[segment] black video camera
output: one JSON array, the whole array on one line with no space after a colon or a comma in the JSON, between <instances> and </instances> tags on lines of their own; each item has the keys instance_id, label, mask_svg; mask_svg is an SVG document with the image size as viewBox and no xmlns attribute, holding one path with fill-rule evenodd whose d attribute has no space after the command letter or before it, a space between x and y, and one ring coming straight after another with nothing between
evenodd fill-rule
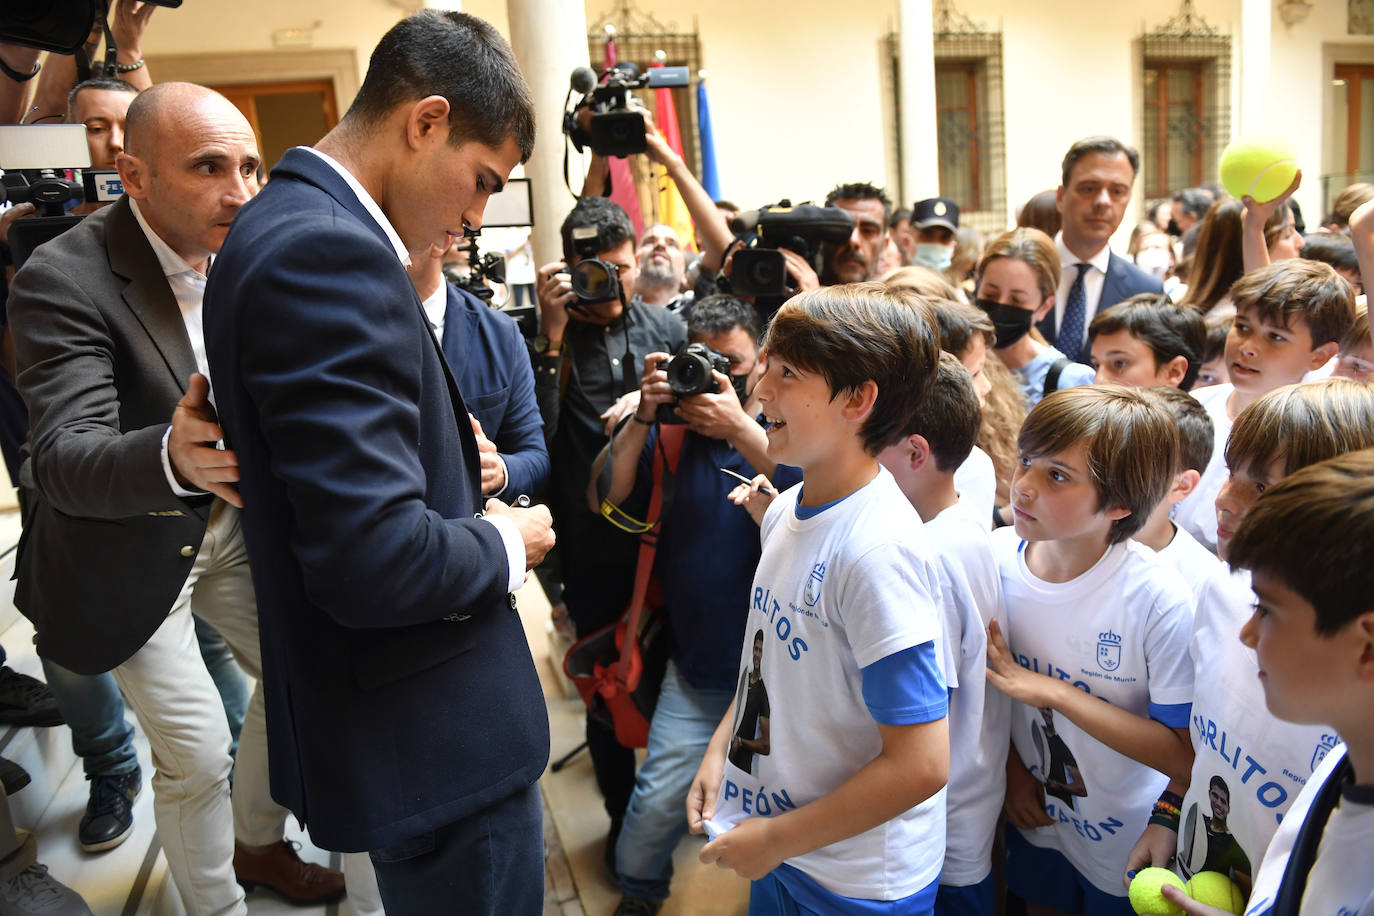
<instances>
[{"instance_id":1,"label":"black video camera","mask_svg":"<svg viewBox=\"0 0 1374 916\"><path fill-rule=\"evenodd\" d=\"M855 225L853 215L841 208L804 204L793 207L787 199L779 204L740 214L732 222L732 230L746 233L748 247L735 252L731 265L730 292L736 295L759 297L781 297L786 295L788 287L786 264L780 249L785 248L794 251L818 269L819 244L823 242L842 244L850 238Z\"/></svg>"},{"instance_id":2,"label":"black video camera","mask_svg":"<svg viewBox=\"0 0 1374 916\"><path fill-rule=\"evenodd\" d=\"M690 75L687 67L652 67L642 76L634 63L622 62L604 72L600 83L591 68L579 67L572 72L571 83L572 89L582 94L582 99L565 114L563 129L580 153L588 145L593 153L604 156L624 157L647 150L644 114L629 107L629 91L642 88L670 88L685 87L690 84ZM584 130L577 121L577 111L588 107L592 113L588 129Z\"/></svg>"},{"instance_id":3,"label":"black video camera","mask_svg":"<svg viewBox=\"0 0 1374 916\"><path fill-rule=\"evenodd\" d=\"M677 400L699 394L720 392L720 387L713 375L713 370L729 376L730 361L728 357L700 343L693 343L665 363L660 362L660 367L665 368L671 390ZM659 404L657 418L659 423L680 424L685 423L675 412L676 401L671 404Z\"/></svg>"},{"instance_id":4,"label":"black video camera","mask_svg":"<svg viewBox=\"0 0 1374 916\"><path fill-rule=\"evenodd\" d=\"M490 305L495 293L488 283L506 284L506 261L502 255L490 252L484 254L480 252L478 242L479 230L464 230L464 243L459 244L468 254L466 269L456 265L448 265L444 268L445 278L455 285L471 293Z\"/></svg>"}]
</instances>

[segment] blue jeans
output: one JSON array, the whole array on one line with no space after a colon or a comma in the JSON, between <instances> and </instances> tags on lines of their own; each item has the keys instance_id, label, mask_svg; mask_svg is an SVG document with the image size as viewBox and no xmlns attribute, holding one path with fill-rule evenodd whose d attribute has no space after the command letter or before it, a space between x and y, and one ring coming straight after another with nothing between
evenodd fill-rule
<instances>
[{"instance_id":1,"label":"blue jeans","mask_svg":"<svg viewBox=\"0 0 1374 916\"><path fill-rule=\"evenodd\" d=\"M679 840L687 831L685 799L712 736L734 697L734 690L696 689L689 684L670 660L650 726L646 760L639 770L616 849L617 871L621 890L627 895L657 901L667 899L673 870L672 855Z\"/></svg>"}]
</instances>

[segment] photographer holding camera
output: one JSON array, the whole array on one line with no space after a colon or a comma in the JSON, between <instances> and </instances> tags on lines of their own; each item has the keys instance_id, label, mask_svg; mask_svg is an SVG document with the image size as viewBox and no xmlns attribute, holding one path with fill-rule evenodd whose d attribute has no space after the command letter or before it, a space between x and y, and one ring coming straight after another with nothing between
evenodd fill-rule
<instances>
[{"instance_id":1,"label":"photographer holding camera","mask_svg":"<svg viewBox=\"0 0 1374 916\"><path fill-rule=\"evenodd\" d=\"M609 424L634 408L638 399L621 397L638 392L638 368L649 353L678 352L686 343L686 329L679 317L661 308L646 305L631 295L637 275L633 226L624 210L607 198L581 198L561 226L565 260L541 267L537 286L541 333L532 340L535 389L550 455L549 504L559 536L563 601L579 635L586 635L620 617L631 594L638 537L619 531L587 507L585 498L592 462L607 440ZM617 743L613 731L588 719L587 742L611 824L608 858L613 856L614 841L634 783L634 753ZM554 608L561 603L554 580L561 574L545 567L540 576Z\"/></svg>"},{"instance_id":2,"label":"photographer holding camera","mask_svg":"<svg viewBox=\"0 0 1374 916\"><path fill-rule=\"evenodd\" d=\"M647 511L661 421L687 424L670 500L666 496L654 567L667 612L672 653L650 728L647 759L639 771L615 854L615 872L624 897L616 914L651 912L668 896L674 847L687 829L685 802L694 769L734 697L738 668L731 650L743 643L750 587L760 551L757 525L726 498L737 482L721 468L750 479L762 472L779 487L791 486L802 478L798 469L776 466L767 456L767 439L747 396L763 372L754 307L738 299L720 294L702 299L690 310L688 324L689 350L669 361L668 353L649 353L641 380L639 405L632 421L621 427L603 454L612 466L607 499L637 518ZM600 502L596 482L587 489L590 502Z\"/></svg>"}]
</instances>

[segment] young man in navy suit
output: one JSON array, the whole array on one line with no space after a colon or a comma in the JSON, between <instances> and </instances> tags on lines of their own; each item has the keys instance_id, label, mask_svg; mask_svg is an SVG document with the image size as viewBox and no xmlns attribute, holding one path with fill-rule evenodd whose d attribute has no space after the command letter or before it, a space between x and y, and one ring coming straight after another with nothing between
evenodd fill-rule
<instances>
[{"instance_id":1,"label":"young man in navy suit","mask_svg":"<svg viewBox=\"0 0 1374 916\"><path fill-rule=\"evenodd\" d=\"M1096 136L1079 140L1071 146L1062 163L1062 183L1055 193L1063 227L1054 238L1061 257L1062 274L1053 309L1037 326L1046 340L1072 361L1088 362L1087 328L1094 315L1137 293L1163 293L1160 281L1109 250L1109 240L1120 225L1132 197L1133 184L1139 168L1139 152L1111 137Z\"/></svg>"},{"instance_id":2,"label":"young man in navy suit","mask_svg":"<svg viewBox=\"0 0 1374 916\"><path fill-rule=\"evenodd\" d=\"M259 601L273 795L306 823L314 841L328 849L370 852L386 912L392 916L454 911L482 914L543 912L542 826L537 780L548 760L549 734L542 692L511 593L554 542L548 510L481 500L478 447L466 406L404 266L479 224L488 198L533 148L533 102L508 45L487 23L465 14L424 10L399 22L377 44L361 89L343 119L316 147L288 150L264 192L233 223L205 294L206 340L225 441L238 455L245 538Z\"/></svg>"}]
</instances>

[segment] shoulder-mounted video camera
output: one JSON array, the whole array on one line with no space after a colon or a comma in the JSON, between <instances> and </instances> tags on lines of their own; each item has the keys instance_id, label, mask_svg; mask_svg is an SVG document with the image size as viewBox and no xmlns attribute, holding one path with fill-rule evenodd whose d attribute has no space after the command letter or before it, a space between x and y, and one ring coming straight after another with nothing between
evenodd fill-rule
<instances>
[{"instance_id":1,"label":"shoulder-mounted video camera","mask_svg":"<svg viewBox=\"0 0 1374 916\"><path fill-rule=\"evenodd\" d=\"M741 213L731 221L731 230L743 235L747 247L734 253L729 281L732 294L759 297L780 297L786 295L788 287L786 264L780 249L791 249L817 268L820 242L843 244L853 233L855 222L852 214L841 208L805 204L794 206L785 198L779 204Z\"/></svg>"},{"instance_id":2,"label":"shoulder-mounted video camera","mask_svg":"<svg viewBox=\"0 0 1374 916\"><path fill-rule=\"evenodd\" d=\"M688 67L651 67L643 76L634 63L622 62L604 72L599 82L595 71L587 67L576 67L571 76L571 90L581 94L581 99L564 114L563 130L580 153L587 146L597 155L622 157L647 150L644 116L629 106L629 91L642 88L669 88L686 87L691 83ZM592 110L589 127L584 130L578 121L578 112L585 108Z\"/></svg>"}]
</instances>

